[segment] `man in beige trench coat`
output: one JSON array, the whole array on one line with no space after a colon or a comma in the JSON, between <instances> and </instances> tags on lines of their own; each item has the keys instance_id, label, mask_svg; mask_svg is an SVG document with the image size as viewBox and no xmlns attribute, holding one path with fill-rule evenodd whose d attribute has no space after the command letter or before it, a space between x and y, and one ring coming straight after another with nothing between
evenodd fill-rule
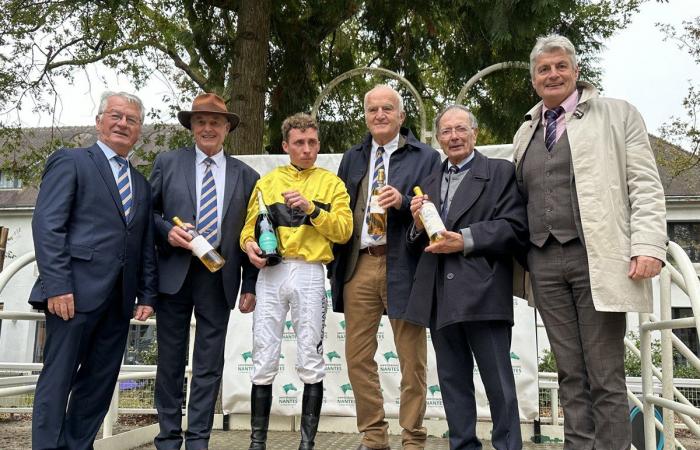
<instances>
[{"instance_id":1,"label":"man in beige trench coat","mask_svg":"<svg viewBox=\"0 0 700 450\"><path fill-rule=\"evenodd\" d=\"M531 248L527 257L535 303L546 327L551 346L557 361L561 400L564 410L565 450L617 450L630 448L631 438L626 393L624 359L625 311L651 312L652 308L651 278L658 274L665 260L667 242L664 194L643 120L637 110L625 101L601 97L591 84L579 80L575 49L566 37L552 35L538 39L530 57L530 68L533 87L542 101L529 111L514 138L514 154L518 184L527 203Z\"/></svg>"}]
</instances>

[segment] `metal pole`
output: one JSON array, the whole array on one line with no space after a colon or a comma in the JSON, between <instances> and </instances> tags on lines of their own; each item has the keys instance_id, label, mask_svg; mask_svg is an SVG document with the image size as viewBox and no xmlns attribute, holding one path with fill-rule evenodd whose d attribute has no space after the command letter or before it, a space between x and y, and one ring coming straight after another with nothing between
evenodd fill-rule
<instances>
[{"instance_id":1,"label":"metal pole","mask_svg":"<svg viewBox=\"0 0 700 450\"><path fill-rule=\"evenodd\" d=\"M656 432L654 424L655 415L654 406L648 399L653 396L653 390L651 346L651 332L640 327L640 343L641 357L642 381L644 426L645 446L646 449L654 449L656 446ZM639 323L642 324L649 321L647 313L639 313Z\"/></svg>"},{"instance_id":2,"label":"metal pole","mask_svg":"<svg viewBox=\"0 0 700 450\"><path fill-rule=\"evenodd\" d=\"M671 329L666 329L661 331L662 357L662 392L663 398L672 401L674 400L673 389L673 367ZM668 270L662 270L660 277L660 317L661 321L666 321L671 320L671 276ZM664 450L673 450L673 437L675 436L674 417L673 409L663 408Z\"/></svg>"}]
</instances>

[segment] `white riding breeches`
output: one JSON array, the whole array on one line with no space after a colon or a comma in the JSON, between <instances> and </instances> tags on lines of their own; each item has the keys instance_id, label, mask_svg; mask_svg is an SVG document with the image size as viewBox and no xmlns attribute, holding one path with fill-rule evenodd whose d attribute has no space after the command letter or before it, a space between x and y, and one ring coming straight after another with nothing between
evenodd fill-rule
<instances>
[{"instance_id":1,"label":"white riding breeches","mask_svg":"<svg viewBox=\"0 0 700 450\"><path fill-rule=\"evenodd\" d=\"M253 315L253 370L251 376L252 383L258 385L267 385L272 383L279 369L280 355L287 311L291 309L292 326L296 335L297 351L295 367L301 381L307 384L319 383L325 376L325 364L323 358L323 339L327 307L324 267L320 262L311 263L301 260L283 260L280 264L270 267L264 267L259 273L256 285L256 305Z\"/></svg>"}]
</instances>

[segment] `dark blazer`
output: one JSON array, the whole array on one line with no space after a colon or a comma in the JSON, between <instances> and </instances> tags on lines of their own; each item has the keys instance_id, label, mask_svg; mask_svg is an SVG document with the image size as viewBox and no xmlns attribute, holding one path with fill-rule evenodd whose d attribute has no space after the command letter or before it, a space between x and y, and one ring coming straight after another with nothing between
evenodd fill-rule
<instances>
[{"instance_id":1,"label":"dark blazer","mask_svg":"<svg viewBox=\"0 0 700 450\"><path fill-rule=\"evenodd\" d=\"M527 219L525 205L517 188L514 165L504 160L488 158L476 151L472 167L460 184L452 200L445 225L448 230L457 232L466 227L470 228L474 242L474 249L465 257L462 252L440 255L423 252L419 261L405 316L406 320L425 326L430 326L431 314L435 315L434 325L437 329L458 322L500 320L513 322L512 284L513 257L521 255L526 251L528 239ZM446 162L425 181L423 191L441 208L440 188ZM428 244L426 234L422 233L419 239L408 245L421 250ZM436 303L437 311L431 311Z\"/></svg>"},{"instance_id":2,"label":"dark blazer","mask_svg":"<svg viewBox=\"0 0 700 450\"><path fill-rule=\"evenodd\" d=\"M150 188L145 178L130 166L131 188L134 201L131 215L127 223L113 173L102 150L96 144L88 148L61 149L52 154L47 161L32 221L32 229L39 276L30 294L29 303L37 309L45 309L47 298L73 292L76 312L91 312L106 301L121 275L123 313L129 317L133 315L134 301L137 296L139 304L155 306L157 295L157 277L154 246Z\"/></svg>"},{"instance_id":3,"label":"dark blazer","mask_svg":"<svg viewBox=\"0 0 700 450\"><path fill-rule=\"evenodd\" d=\"M195 153L194 146L158 154L156 158L150 179L153 195L153 210L156 233L156 243L159 274L166 274L160 277L159 292L167 294L175 294L181 289L189 268L192 257L191 251L177 247L172 247L167 241L168 233L173 226L171 221L174 216L178 216L185 222L194 223L197 209ZM248 165L230 156L226 156L226 170L220 246L219 251L226 261L222 269L222 273L225 295L230 308L235 306L240 286L242 292L254 293L258 270L250 262L239 246L239 236L245 221L247 204L259 175ZM243 271L241 287L241 268Z\"/></svg>"},{"instance_id":4,"label":"dark blazer","mask_svg":"<svg viewBox=\"0 0 700 450\"><path fill-rule=\"evenodd\" d=\"M409 252L405 244L406 231L412 223L412 216L409 209L413 186L420 185L424 178L439 167L440 160L439 153L428 145L418 141L408 129L402 128L400 132L400 141L399 148L391 154L387 183L403 194L403 201L401 209L389 208L387 220L387 298L389 318L403 319L411 283L418 258ZM350 207L354 211L357 205L359 191L363 180L367 175L372 144L372 136L368 133L362 143L347 150L343 156L337 174L345 183L350 199ZM334 261L329 267L332 288L333 310L337 312L344 312L343 294L344 278L349 264L355 264L357 259L356 255L361 237L359 233L355 232L348 243L334 246ZM365 205L359 205L364 209Z\"/></svg>"}]
</instances>

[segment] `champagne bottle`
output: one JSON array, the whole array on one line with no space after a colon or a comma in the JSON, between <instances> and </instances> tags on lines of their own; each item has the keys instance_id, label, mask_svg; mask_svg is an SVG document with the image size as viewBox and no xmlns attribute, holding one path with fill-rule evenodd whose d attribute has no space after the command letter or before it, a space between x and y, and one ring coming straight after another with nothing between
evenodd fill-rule
<instances>
[{"instance_id":1,"label":"champagne bottle","mask_svg":"<svg viewBox=\"0 0 700 450\"><path fill-rule=\"evenodd\" d=\"M210 272L216 272L224 265L225 261L223 257L216 251L205 237L201 235L194 229L187 229L179 217L175 216L173 219L173 223L188 232L192 236L192 240L190 242L192 246L192 253L199 258L201 262L205 265Z\"/></svg>"},{"instance_id":2,"label":"champagne bottle","mask_svg":"<svg viewBox=\"0 0 700 450\"><path fill-rule=\"evenodd\" d=\"M432 244L445 238L439 233L446 230L445 226L435 206L432 202L426 200L421 207L419 211L419 215L428 236ZM424 195L420 187L416 186L412 189L416 195Z\"/></svg>"},{"instance_id":3,"label":"champagne bottle","mask_svg":"<svg viewBox=\"0 0 700 450\"><path fill-rule=\"evenodd\" d=\"M379 169L377 177L377 185L373 190L370 198L368 214L369 214L368 229L368 234L372 236L374 239L378 239L386 234L386 225L387 217L386 210L379 205L378 199L380 194L380 190L385 186L385 174L384 169Z\"/></svg>"},{"instance_id":4,"label":"champagne bottle","mask_svg":"<svg viewBox=\"0 0 700 450\"><path fill-rule=\"evenodd\" d=\"M279 263L282 259L279 250L277 235L270 215L264 202L261 191L257 191L259 211L255 227L255 234L256 240L262 252L261 256L267 260L267 266L273 266Z\"/></svg>"}]
</instances>

